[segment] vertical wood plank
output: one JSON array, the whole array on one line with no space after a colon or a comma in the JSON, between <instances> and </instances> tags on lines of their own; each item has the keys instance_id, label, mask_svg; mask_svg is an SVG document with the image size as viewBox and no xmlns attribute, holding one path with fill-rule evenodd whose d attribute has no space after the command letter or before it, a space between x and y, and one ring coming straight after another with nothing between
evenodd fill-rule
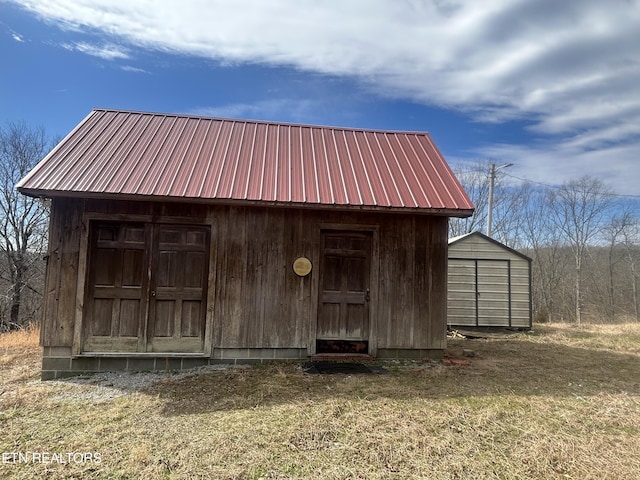
<instances>
[{"instance_id":1,"label":"vertical wood plank","mask_svg":"<svg viewBox=\"0 0 640 480\"><path fill-rule=\"evenodd\" d=\"M60 199L54 206L60 213L56 220L60 224L59 231L60 237L58 250L59 266L56 270L57 305L51 325L49 345L54 346L73 346L74 328L77 306L78 272L81 234L83 230L82 217L82 200L66 199Z\"/></svg>"},{"instance_id":2,"label":"vertical wood plank","mask_svg":"<svg viewBox=\"0 0 640 480\"><path fill-rule=\"evenodd\" d=\"M282 345L282 342L286 342L287 333L280 334L280 332L286 332L289 319L283 315L282 306L283 298L286 294L283 264L284 260L283 247L283 233L287 228L284 219L285 212L281 210L274 210L264 209L265 221L262 225L263 230L258 235L265 239L260 245L259 249L263 258L261 283L262 282L263 297L261 301L263 312L260 325L264 346L274 348Z\"/></svg>"},{"instance_id":3,"label":"vertical wood plank","mask_svg":"<svg viewBox=\"0 0 640 480\"><path fill-rule=\"evenodd\" d=\"M205 315L205 327L204 350L205 355L213 355L213 346L216 341L216 331L217 322L215 316L216 307L217 303L216 299L217 283L217 270L218 254L220 243L218 232L217 209L211 206L207 211L206 216L206 222L209 226L211 231L210 237L207 284L208 288L207 290L206 305L202 308L206 308Z\"/></svg>"},{"instance_id":4,"label":"vertical wood plank","mask_svg":"<svg viewBox=\"0 0 640 480\"><path fill-rule=\"evenodd\" d=\"M228 348L239 348L247 345L246 325L242 301L243 279L246 278L247 228L246 212L244 208L238 207L229 207L225 212L225 219L224 232L221 228L221 236L224 236L224 249L220 265L218 303L219 307L216 317L221 319L221 346Z\"/></svg>"},{"instance_id":5,"label":"vertical wood plank","mask_svg":"<svg viewBox=\"0 0 640 480\"><path fill-rule=\"evenodd\" d=\"M415 233L414 240L414 271L413 294L413 316L414 332L412 344L412 348L420 348L421 346L430 344L430 331L429 327L430 319L430 307L433 301L438 301L433 296L430 279L428 262L429 258L427 253L430 249L430 241L429 234L431 223L429 218L413 217L413 229Z\"/></svg>"},{"instance_id":6,"label":"vertical wood plank","mask_svg":"<svg viewBox=\"0 0 640 480\"><path fill-rule=\"evenodd\" d=\"M429 243L427 254L430 259L428 266L428 288L430 292L429 317L429 348L440 349L446 348L446 341L447 285L447 257L448 245L447 240L448 218L433 216L430 221L431 227L428 233Z\"/></svg>"}]
</instances>

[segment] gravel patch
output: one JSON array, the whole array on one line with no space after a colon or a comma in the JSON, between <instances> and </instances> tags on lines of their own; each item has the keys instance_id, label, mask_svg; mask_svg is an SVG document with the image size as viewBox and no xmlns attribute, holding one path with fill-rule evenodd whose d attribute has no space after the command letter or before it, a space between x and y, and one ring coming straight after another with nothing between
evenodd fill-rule
<instances>
[{"instance_id":1,"label":"gravel patch","mask_svg":"<svg viewBox=\"0 0 640 480\"><path fill-rule=\"evenodd\" d=\"M175 372L102 372L87 376L80 376L42 382L40 381L28 382L34 385L45 387L53 387L58 391L50 399L58 402L71 401L90 401L94 403L107 402L119 397L143 391L160 382L166 383L172 382L196 375L201 375L213 371L227 370L237 368L247 368L242 366L224 365L211 365Z\"/></svg>"}]
</instances>

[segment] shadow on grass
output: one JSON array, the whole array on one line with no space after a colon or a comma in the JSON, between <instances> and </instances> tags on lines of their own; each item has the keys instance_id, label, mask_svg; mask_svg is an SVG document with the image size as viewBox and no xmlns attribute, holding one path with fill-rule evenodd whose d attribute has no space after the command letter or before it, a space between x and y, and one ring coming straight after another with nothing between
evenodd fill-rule
<instances>
[{"instance_id":1,"label":"shadow on grass","mask_svg":"<svg viewBox=\"0 0 640 480\"><path fill-rule=\"evenodd\" d=\"M472 349L476 354L467 367L446 367L440 364L432 364L400 366L386 363L389 375L305 375L298 364L284 363L207 373L182 379L161 381L146 392L164 399L163 415L168 416L269 407L280 405L340 401L388 399L400 401L411 399L441 400L454 398L491 397L506 395L527 396L579 396L584 397L602 394L640 394L640 355L538 342L521 335L518 339L460 340L450 342L449 352L460 355L463 349Z\"/></svg>"}]
</instances>

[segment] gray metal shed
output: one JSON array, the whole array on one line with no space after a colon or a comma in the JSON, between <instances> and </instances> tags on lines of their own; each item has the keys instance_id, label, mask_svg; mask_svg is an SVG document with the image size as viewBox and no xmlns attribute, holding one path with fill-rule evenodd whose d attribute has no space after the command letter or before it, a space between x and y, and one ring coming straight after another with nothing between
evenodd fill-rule
<instances>
[{"instance_id":1,"label":"gray metal shed","mask_svg":"<svg viewBox=\"0 0 640 480\"><path fill-rule=\"evenodd\" d=\"M449 326L532 328L531 283L531 258L479 232L473 232L465 235L449 239L448 264L448 315L447 322Z\"/></svg>"}]
</instances>

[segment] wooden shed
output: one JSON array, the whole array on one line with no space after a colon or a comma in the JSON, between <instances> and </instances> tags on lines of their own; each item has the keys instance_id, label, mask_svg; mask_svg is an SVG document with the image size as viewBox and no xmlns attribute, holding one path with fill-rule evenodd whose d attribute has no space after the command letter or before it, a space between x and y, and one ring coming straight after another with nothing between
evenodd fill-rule
<instances>
[{"instance_id":1,"label":"wooden shed","mask_svg":"<svg viewBox=\"0 0 640 480\"><path fill-rule=\"evenodd\" d=\"M134 370L179 369L222 362L245 363L345 354L389 358L440 357L446 344L447 217L471 215L473 206L427 133L376 131L112 110L93 110L17 187L24 194L51 199L49 246L42 325L43 379L113 369Z\"/></svg>"},{"instance_id":2,"label":"wooden shed","mask_svg":"<svg viewBox=\"0 0 640 480\"><path fill-rule=\"evenodd\" d=\"M532 328L531 282L531 258L479 232L474 232L449 239L448 268L448 325L460 327L497 327Z\"/></svg>"}]
</instances>

